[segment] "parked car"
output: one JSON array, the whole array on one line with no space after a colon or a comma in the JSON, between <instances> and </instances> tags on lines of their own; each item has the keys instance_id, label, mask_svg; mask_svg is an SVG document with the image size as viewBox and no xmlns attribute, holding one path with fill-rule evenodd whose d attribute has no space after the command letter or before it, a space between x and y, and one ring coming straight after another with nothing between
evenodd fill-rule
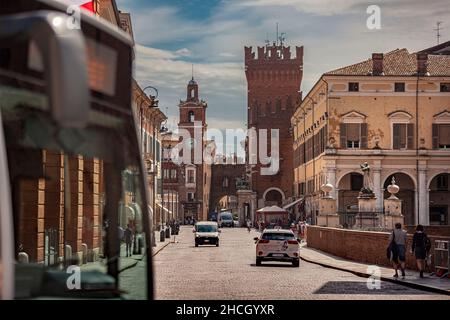
<instances>
[{"instance_id":1,"label":"parked car","mask_svg":"<svg viewBox=\"0 0 450 320\"><path fill-rule=\"evenodd\" d=\"M218 222L220 227L234 227L234 222L232 213L227 211L226 211L219 213L219 218Z\"/></svg>"},{"instance_id":2,"label":"parked car","mask_svg":"<svg viewBox=\"0 0 450 320\"><path fill-rule=\"evenodd\" d=\"M265 229L261 234L259 238L257 237L254 238L256 245L256 265L260 266L263 261L274 261L291 262L294 267L299 267L300 247L299 240L291 230L287 229L282 229L277 227L274 229Z\"/></svg>"},{"instance_id":3,"label":"parked car","mask_svg":"<svg viewBox=\"0 0 450 320\"><path fill-rule=\"evenodd\" d=\"M219 235L220 231L218 228L217 222L207 221L196 222L193 231L195 234L195 247L202 245L209 244L219 246Z\"/></svg>"}]
</instances>

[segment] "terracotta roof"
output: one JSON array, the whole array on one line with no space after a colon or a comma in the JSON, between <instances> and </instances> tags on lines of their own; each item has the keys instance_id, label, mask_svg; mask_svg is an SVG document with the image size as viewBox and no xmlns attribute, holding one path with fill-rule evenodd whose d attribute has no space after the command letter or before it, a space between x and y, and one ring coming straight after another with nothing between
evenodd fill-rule
<instances>
[{"instance_id":1,"label":"terracotta roof","mask_svg":"<svg viewBox=\"0 0 450 320\"><path fill-rule=\"evenodd\" d=\"M384 75L389 76L415 76L417 71L417 59L415 53L409 53L408 50L403 48L404 49L398 49L384 54L383 63L383 67ZM428 65L427 70L431 76L450 76L450 56L444 55L428 55ZM363 76L370 75L372 71L373 65L372 58L364 61L325 73L325 75L356 75Z\"/></svg>"}]
</instances>

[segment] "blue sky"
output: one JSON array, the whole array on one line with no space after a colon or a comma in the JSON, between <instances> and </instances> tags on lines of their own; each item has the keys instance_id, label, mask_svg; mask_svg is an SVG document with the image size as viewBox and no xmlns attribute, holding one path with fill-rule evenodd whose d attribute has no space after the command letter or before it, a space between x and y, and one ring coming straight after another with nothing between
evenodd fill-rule
<instances>
[{"instance_id":1,"label":"blue sky","mask_svg":"<svg viewBox=\"0 0 450 320\"><path fill-rule=\"evenodd\" d=\"M383 0L377 1L355 0L184 0L116 0L119 9L131 13L137 52L135 77L142 86L153 85L159 89L160 106L170 117L169 124L174 125L178 119L178 101L185 98L185 87L191 76L191 63L194 63L195 77L200 87L200 96L208 101L207 120L211 128L237 128L246 126L246 84L244 70L244 45L262 46L267 36L274 41L276 21L280 23L280 31L286 33L286 43L291 46L304 45L304 76L301 89L306 93L324 72L369 58L373 52L384 52L403 47L413 51L436 44L435 25L438 20L443 20L442 41L450 40L450 6L448 0ZM366 26L367 15L366 10L371 3L381 7L381 30L369 30Z\"/></svg>"}]
</instances>

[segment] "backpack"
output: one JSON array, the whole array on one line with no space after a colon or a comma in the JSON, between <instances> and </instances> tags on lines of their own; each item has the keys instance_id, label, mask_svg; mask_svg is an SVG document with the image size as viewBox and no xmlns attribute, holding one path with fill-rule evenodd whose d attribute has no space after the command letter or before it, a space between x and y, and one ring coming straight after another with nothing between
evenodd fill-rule
<instances>
[{"instance_id":1,"label":"backpack","mask_svg":"<svg viewBox=\"0 0 450 320\"><path fill-rule=\"evenodd\" d=\"M391 261L398 262L398 248L395 241L395 232L393 231L392 235L392 239L387 248L386 251L387 258Z\"/></svg>"},{"instance_id":2,"label":"backpack","mask_svg":"<svg viewBox=\"0 0 450 320\"><path fill-rule=\"evenodd\" d=\"M425 233L424 235L424 242L426 250L426 252L430 252L432 244L431 245L431 240L429 238Z\"/></svg>"}]
</instances>

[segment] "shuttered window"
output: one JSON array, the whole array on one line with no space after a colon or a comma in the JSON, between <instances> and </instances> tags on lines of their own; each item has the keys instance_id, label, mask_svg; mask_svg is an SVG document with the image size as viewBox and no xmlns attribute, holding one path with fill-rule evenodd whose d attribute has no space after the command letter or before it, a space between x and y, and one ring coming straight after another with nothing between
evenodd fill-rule
<instances>
[{"instance_id":1,"label":"shuttered window","mask_svg":"<svg viewBox=\"0 0 450 320\"><path fill-rule=\"evenodd\" d=\"M367 123L342 123L340 126L340 134L341 148L363 148L361 149L367 148Z\"/></svg>"},{"instance_id":2,"label":"shuttered window","mask_svg":"<svg viewBox=\"0 0 450 320\"><path fill-rule=\"evenodd\" d=\"M414 129L413 124L409 124L404 123L400 124L393 124L393 149L413 149L414 147Z\"/></svg>"},{"instance_id":3,"label":"shuttered window","mask_svg":"<svg viewBox=\"0 0 450 320\"><path fill-rule=\"evenodd\" d=\"M449 149L450 147L450 124L433 124L432 131L433 131L433 135L432 140L434 149Z\"/></svg>"}]
</instances>

